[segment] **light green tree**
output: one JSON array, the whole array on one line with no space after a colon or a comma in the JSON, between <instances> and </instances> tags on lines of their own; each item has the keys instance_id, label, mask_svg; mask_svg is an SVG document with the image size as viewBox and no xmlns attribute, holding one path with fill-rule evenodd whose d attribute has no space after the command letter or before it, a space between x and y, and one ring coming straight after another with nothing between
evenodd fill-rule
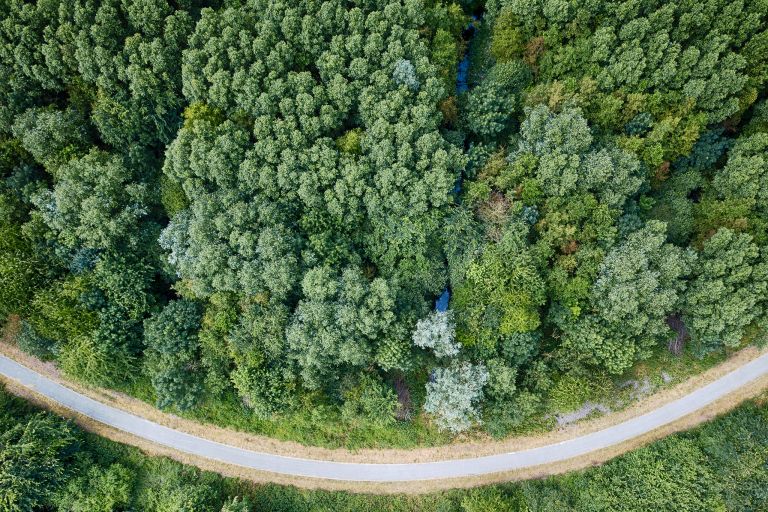
<instances>
[{"instance_id":1,"label":"light green tree","mask_svg":"<svg viewBox=\"0 0 768 512\"><path fill-rule=\"evenodd\" d=\"M475 365L468 362L454 361L451 365L445 368L436 368L430 380L427 384L427 393L424 410L435 417L435 421L439 428L455 433L469 429L481 419L478 409L483 397L483 388L488 380L488 372L484 365Z\"/></svg>"},{"instance_id":2,"label":"light green tree","mask_svg":"<svg viewBox=\"0 0 768 512\"><path fill-rule=\"evenodd\" d=\"M692 277L685 294L682 308L683 320L690 334L692 342L697 352L704 354L722 347L736 347L741 343L746 327L752 323L763 318L768 297L768 264L765 260L765 255L748 234L738 234L727 228L721 228L712 237L705 241L692 272Z\"/></svg>"}]
</instances>

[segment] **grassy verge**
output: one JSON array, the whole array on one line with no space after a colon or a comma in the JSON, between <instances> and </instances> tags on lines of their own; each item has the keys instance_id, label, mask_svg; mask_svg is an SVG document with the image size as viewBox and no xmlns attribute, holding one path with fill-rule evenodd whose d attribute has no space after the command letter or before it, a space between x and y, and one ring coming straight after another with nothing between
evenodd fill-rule
<instances>
[{"instance_id":1,"label":"grassy verge","mask_svg":"<svg viewBox=\"0 0 768 512\"><path fill-rule=\"evenodd\" d=\"M174 413L191 420L305 445L333 449L410 449L442 446L452 443L453 437L435 428L424 414L415 414L412 420L388 425L379 425L362 421L350 421L342 417L339 409L331 404L319 403L307 397L304 404L295 411L264 420L253 415L233 392L220 399L204 401L193 410ZM539 412L510 433L515 436L538 434L558 428L556 416L582 408L586 404L600 404L617 413L658 392L670 388L723 362L729 356L724 352L711 354L702 360L686 350L680 357L661 349L652 358L637 365L630 372L615 378L604 376L558 381ZM131 386L120 390L149 404L154 406L154 393L147 379L137 379ZM490 438L482 429L462 434L461 441L482 441ZM602 414L596 411L578 421L591 419ZM422 401L417 398L415 406L420 407Z\"/></svg>"},{"instance_id":2,"label":"grassy verge","mask_svg":"<svg viewBox=\"0 0 768 512\"><path fill-rule=\"evenodd\" d=\"M636 403L703 373L722 363L735 351L712 353L703 358L695 356L690 350L685 350L681 355L676 356L665 350L659 350L649 359L639 363L628 372L618 377L595 375L585 378L566 377L558 380L545 401L542 410L513 433L520 435L547 431L559 427L557 416L580 410L586 410L588 405L601 405L612 413L624 410ZM591 419L604 413L593 407L593 412L576 421Z\"/></svg>"},{"instance_id":3,"label":"grassy verge","mask_svg":"<svg viewBox=\"0 0 768 512\"><path fill-rule=\"evenodd\" d=\"M72 499L80 500L76 506L88 505L88 510L103 510L107 499L115 498L102 492L106 481L99 477L118 466L127 470L123 485L123 502L118 510L217 512L235 497L245 498L251 506L241 510L298 511L442 511L447 512L542 511L641 511L764 510L768 503L768 410L763 399L751 401L728 414L688 432L677 434L617 458L602 466L539 480L417 495L378 496L316 490L302 490L289 486L256 484L199 470L162 457L147 456L140 450L77 430L78 443L66 453L68 467L66 479L46 499L47 509L74 510ZM0 423L5 431L24 426L40 415L35 408L0 389ZM9 438L1 438L0 447L4 461L12 460L16 447ZM13 465L7 464L0 468L0 477L6 477ZM15 499L0 488L0 498ZM65 421L43 413L64 427ZM31 489L40 484L33 479L26 486ZM69 499L67 509L60 506Z\"/></svg>"},{"instance_id":4,"label":"grassy verge","mask_svg":"<svg viewBox=\"0 0 768 512\"><path fill-rule=\"evenodd\" d=\"M246 407L235 393L231 392L219 398L205 400L190 411L173 411L176 415L195 421L268 437L284 441L292 441L305 445L332 449L343 448L353 450L367 448L399 448L404 449L445 445L451 442L451 436L436 429L423 414L415 415L411 421L398 421L392 424L384 425L358 420L349 420L342 417L339 408L329 403L318 402L314 397L305 397L302 405L295 410L269 419L262 419L256 416ZM147 379L141 378L132 382L131 386L118 390L154 406L155 402L154 393Z\"/></svg>"},{"instance_id":5,"label":"grassy verge","mask_svg":"<svg viewBox=\"0 0 768 512\"><path fill-rule=\"evenodd\" d=\"M401 449L441 446L451 443L453 437L436 429L423 414L416 414L411 421L382 426L363 422L349 422L342 418L338 409L332 406L308 402L297 411L269 420L255 418L232 393L220 401L207 401L194 410L180 414L193 420L307 445L328 448L345 448L353 450L366 448ZM637 365L632 371L617 378L599 377L574 381L570 387L579 386L573 393L566 385L560 396L550 395L541 411L512 432L512 435L526 435L546 432L558 427L556 416L582 408L586 402L603 404L613 412L620 411L653 394L676 385L723 362L729 356L724 352L713 354L701 359L686 351L680 356L675 356L666 351L659 351L654 357ZM143 383L142 389L138 385L129 393L153 404L152 392L147 383ZM480 429L462 436L462 440L483 440L489 437ZM595 412L582 419L590 419L601 413Z\"/></svg>"},{"instance_id":6,"label":"grassy verge","mask_svg":"<svg viewBox=\"0 0 768 512\"><path fill-rule=\"evenodd\" d=\"M298 443L285 454L306 453L300 446L332 450L340 448L351 450L424 450L412 453L414 460L469 456L461 445L473 446L473 453L519 449L546 441L557 442L550 434L558 430L556 415L582 408L585 402L605 404L610 410L610 414L591 413L580 420L569 426L571 435L607 425L614 418L622 418L632 411L641 414L648 407L635 410L637 405L652 406L671 399L666 392L686 381L694 387L717 376L704 376L705 372L724 362L730 354L717 353L700 360L686 350L679 358L660 349L652 358L638 365L626 374L614 379L603 376L557 381L539 412L507 436L495 442L480 428L456 438L437 430L423 414L414 414L411 421L382 425L342 418L338 408L309 397L296 411L267 420L259 419L232 393L222 399L205 401L194 410L183 412L174 411L174 416L193 421L196 425L172 423L172 427L210 437L214 426L241 432L247 436L236 436L227 431L221 432L218 440L232 444L278 451L274 446L262 447L270 440ZM154 408L155 401L152 387L146 378L138 377L130 386L117 390L144 403L137 404L108 390L80 385L78 391L99 397L109 403L162 424L169 424L166 417ZM44 364L15 350L9 355L55 378L61 378L50 363ZM415 411L419 412L423 396L412 382ZM257 441L238 442L251 434L265 437ZM640 394L628 381L648 386ZM4 341L12 344L13 330L8 329ZM321 458L339 458L334 454L316 453Z\"/></svg>"}]
</instances>

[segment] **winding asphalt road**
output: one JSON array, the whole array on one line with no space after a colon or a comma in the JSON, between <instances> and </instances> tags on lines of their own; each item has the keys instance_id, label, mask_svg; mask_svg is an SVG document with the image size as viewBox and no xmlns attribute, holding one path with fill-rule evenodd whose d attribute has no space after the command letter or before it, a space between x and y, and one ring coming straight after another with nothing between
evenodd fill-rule
<instances>
[{"instance_id":1,"label":"winding asphalt road","mask_svg":"<svg viewBox=\"0 0 768 512\"><path fill-rule=\"evenodd\" d=\"M706 406L768 373L768 353L747 363L721 378L653 411L600 431L554 444L518 451L474 458L422 463L382 464L337 462L297 458L253 451L223 444L171 429L89 398L55 382L5 356L0 356L0 373L65 407L99 422L152 442L189 454L248 468L287 475L357 482L399 482L466 477L533 467L539 465L563 461L622 443L675 421Z\"/></svg>"}]
</instances>

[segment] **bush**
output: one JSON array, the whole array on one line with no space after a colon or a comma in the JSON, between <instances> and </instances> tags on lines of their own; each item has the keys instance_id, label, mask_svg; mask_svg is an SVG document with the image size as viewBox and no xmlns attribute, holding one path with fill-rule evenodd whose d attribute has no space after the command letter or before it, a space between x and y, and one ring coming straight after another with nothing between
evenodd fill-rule
<instances>
[{"instance_id":1,"label":"bush","mask_svg":"<svg viewBox=\"0 0 768 512\"><path fill-rule=\"evenodd\" d=\"M344 402L342 408L342 417L347 421L354 421L358 419L362 419L367 422L380 425L386 425L394 423L398 402L397 396L393 389L385 385L378 376L365 373L360 373L356 382L349 382L342 391Z\"/></svg>"},{"instance_id":2,"label":"bush","mask_svg":"<svg viewBox=\"0 0 768 512\"><path fill-rule=\"evenodd\" d=\"M496 488L487 488L470 491L461 501L461 507L464 512L516 512L521 510L520 506L517 500L512 500L505 496Z\"/></svg>"},{"instance_id":3,"label":"bush","mask_svg":"<svg viewBox=\"0 0 768 512\"><path fill-rule=\"evenodd\" d=\"M165 408L174 406L182 410L188 409L196 404L202 393L202 376L199 370L199 348L198 333L201 323L202 311L197 303L186 300L178 300L170 303L158 314L146 320L144 324L145 340L147 345L145 367L152 380L157 396L158 407Z\"/></svg>"},{"instance_id":4,"label":"bush","mask_svg":"<svg viewBox=\"0 0 768 512\"><path fill-rule=\"evenodd\" d=\"M132 491L134 484L134 478L129 469L118 463L104 468L96 465L89 468L82 476L70 480L68 485L57 499L59 510L70 512L109 512L126 509L130 505Z\"/></svg>"},{"instance_id":5,"label":"bush","mask_svg":"<svg viewBox=\"0 0 768 512\"><path fill-rule=\"evenodd\" d=\"M494 23L490 47L490 53L498 62L505 62L521 56L525 46L525 40L521 28L518 23L516 16L511 8L503 8Z\"/></svg>"},{"instance_id":6,"label":"bush","mask_svg":"<svg viewBox=\"0 0 768 512\"><path fill-rule=\"evenodd\" d=\"M556 411L563 412L568 412L579 408L588 400L592 394L592 382L584 377L579 377L571 375L565 375L558 380L550 391L549 400L551 405Z\"/></svg>"},{"instance_id":7,"label":"bush","mask_svg":"<svg viewBox=\"0 0 768 512\"><path fill-rule=\"evenodd\" d=\"M483 395L483 387L488 379L488 373L484 365L476 365L466 362L454 362L450 367L434 369L433 379L427 383L427 394L424 410L428 413L434 415L436 423L439 428L456 433L469 429L473 424L480 421L478 407Z\"/></svg>"},{"instance_id":8,"label":"bush","mask_svg":"<svg viewBox=\"0 0 768 512\"><path fill-rule=\"evenodd\" d=\"M59 347L55 341L48 339L37 334L34 329L26 320L21 320L20 329L16 339L17 344L20 349L30 354L43 360L51 360L57 355Z\"/></svg>"},{"instance_id":9,"label":"bush","mask_svg":"<svg viewBox=\"0 0 768 512\"><path fill-rule=\"evenodd\" d=\"M435 355L440 358L453 356L459 353L460 348L460 344L455 341L455 325L453 319L453 312L449 311L441 312L435 311L425 318L417 322L412 338L414 345L426 349L432 349Z\"/></svg>"}]
</instances>

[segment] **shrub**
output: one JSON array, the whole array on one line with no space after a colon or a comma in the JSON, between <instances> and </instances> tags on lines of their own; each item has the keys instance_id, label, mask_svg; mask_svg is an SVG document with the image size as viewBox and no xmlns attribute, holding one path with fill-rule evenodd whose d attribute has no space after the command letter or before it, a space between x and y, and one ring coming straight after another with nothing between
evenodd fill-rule
<instances>
[{"instance_id":1,"label":"shrub","mask_svg":"<svg viewBox=\"0 0 768 512\"><path fill-rule=\"evenodd\" d=\"M424 410L436 417L436 423L440 429L457 433L468 429L480 420L477 408L483 396L482 390L488 379L488 373L484 365L476 365L466 362L454 362L450 367L434 369L433 380L427 383L427 394Z\"/></svg>"},{"instance_id":2,"label":"shrub","mask_svg":"<svg viewBox=\"0 0 768 512\"><path fill-rule=\"evenodd\" d=\"M435 311L425 318L417 322L412 338L414 345L426 349L432 349L436 357L449 357L458 354L460 349L460 345L455 339L455 325L453 319L453 312L449 311L441 312Z\"/></svg>"}]
</instances>

